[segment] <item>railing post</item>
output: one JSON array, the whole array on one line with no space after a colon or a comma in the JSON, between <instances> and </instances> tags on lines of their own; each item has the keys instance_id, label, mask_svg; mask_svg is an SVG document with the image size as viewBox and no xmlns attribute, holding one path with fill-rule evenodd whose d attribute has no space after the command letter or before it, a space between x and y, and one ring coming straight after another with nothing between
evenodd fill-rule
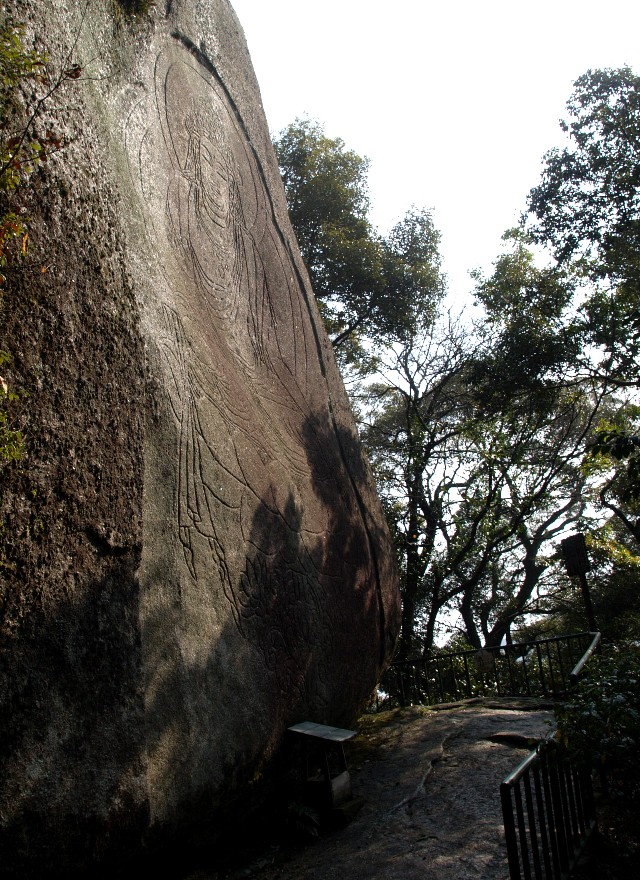
<instances>
[{"instance_id":1,"label":"railing post","mask_svg":"<svg viewBox=\"0 0 640 880\"><path fill-rule=\"evenodd\" d=\"M456 668L455 668L452 655L449 655L449 663L451 675L453 686L454 691L453 692L454 699L459 699L460 694L459 692Z\"/></svg>"},{"instance_id":2,"label":"railing post","mask_svg":"<svg viewBox=\"0 0 640 880\"><path fill-rule=\"evenodd\" d=\"M515 691L513 676L513 672L511 660L511 646L506 648L506 654L510 685L510 692L513 694Z\"/></svg>"},{"instance_id":3,"label":"railing post","mask_svg":"<svg viewBox=\"0 0 640 880\"><path fill-rule=\"evenodd\" d=\"M601 633L596 632L591 634L592 638L591 642L587 650L572 670L569 677L571 685L575 685L585 665L592 655L599 649L601 638Z\"/></svg>"},{"instance_id":4,"label":"railing post","mask_svg":"<svg viewBox=\"0 0 640 880\"><path fill-rule=\"evenodd\" d=\"M551 878L553 874L550 845L550 836L548 832L549 818L544 797L543 781L541 778L540 765L540 761L533 768L534 785L536 798L537 813L538 815L543 858L546 877Z\"/></svg>"},{"instance_id":5,"label":"railing post","mask_svg":"<svg viewBox=\"0 0 640 880\"><path fill-rule=\"evenodd\" d=\"M546 651L549 671L549 675L551 683L552 695L556 697L557 691L553 667L553 663L551 655L550 644L548 640L545 645Z\"/></svg>"},{"instance_id":6,"label":"railing post","mask_svg":"<svg viewBox=\"0 0 640 880\"><path fill-rule=\"evenodd\" d=\"M548 753L548 768L555 823L556 837L560 867L561 871L566 874L570 867L569 848L566 830L566 813L561 782L561 774L557 752L550 749Z\"/></svg>"},{"instance_id":7,"label":"railing post","mask_svg":"<svg viewBox=\"0 0 640 880\"><path fill-rule=\"evenodd\" d=\"M472 687L470 677L469 667L468 662L468 655L465 653L463 656L464 663L465 675L467 687L467 697L471 698L472 694Z\"/></svg>"},{"instance_id":8,"label":"railing post","mask_svg":"<svg viewBox=\"0 0 640 880\"><path fill-rule=\"evenodd\" d=\"M592 794L589 775L584 773L581 767L573 767L560 745L554 740L546 740L520 764L500 786L500 792L511 880L531 880L533 870L536 880L566 880L596 824L592 804Z\"/></svg>"},{"instance_id":9,"label":"railing post","mask_svg":"<svg viewBox=\"0 0 640 880\"><path fill-rule=\"evenodd\" d=\"M526 687L526 692L529 697L531 694L531 690L527 665L526 656L526 652L523 647L522 660L522 665Z\"/></svg>"},{"instance_id":10,"label":"railing post","mask_svg":"<svg viewBox=\"0 0 640 880\"><path fill-rule=\"evenodd\" d=\"M511 786L505 781L500 786L500 794L502 807L505 837L506 841L509 870L511 880L521 880L520 861L518 845L515 826Z\"/></svg>"},{"instance_id":11,"label":"railing post","mask_svg":"<svg viewBox=\"0 0 640 880\"><path fill-rule=\"evenodd\" d=\"M437 702L437 699L432 698L431 685L431 662L428 658L423 661L423 667L425 674L426 687L427 695L427 701L428 705L430 705Z\"/></svg>"},{"instance_id":12,"label":"railing post","mask_svg":"<svg viewBox=\"0 0 640 880\"><path fill-rule=\"evenodd\" d=\"M439 658L436 658L436 665L438 681L440 697L441 702L445 702L444 689L440 665Z\"/></svg>"},{"instance_id":13,"label":"railing post","mask_svg":"<svg viewBox=\"0 0 640 880\"><path fill-rule=\"evenodd\" d=\"M544 672L541 646L540 642L536 642L536 652L538 661L539 669L539 674L542 691L543 695L546 696L548 695Z\"/></svg>"},{"instance_id":14,"label":"railing post","mask_svg":"<svg viewBox=\"0 0 640 880\"><path fill-rule=\"evenodd\" d=\"M525 794L525 799L529 829L530 846L533 859L533 863L536 880L542 880L540 856L538 841L538 835L536 825L536 820L531 789L531 779L528 772L523 778Z\"/></svg>"},{"instance_id":15,"label":"railing post","mask_svg":"<svg viewBox=\"0 0 640 880\"><path fill-rule=\"evenodd\" d=\"M554 802L551 784L551 778L549 770L548 756L541 747L540 753L541 771L546 809L546 814L549 818L548 824L551 853L555 876L559 880L562 876L560 849L558 838L558 825L559 819L556 815L554 808Z\"/></svg>"},{"instance_id":16,"label":"railing post","mask_svg":"<svg viewBox=\"0 0 640 880\"><path fill-rule=\"evenodd\" d=\"M401 705L404 706L406 705L406 697L405 693L404 680L403 667L399 664L397 668L397 673L399 689L400 699Z\"/></svg>"}]
</instances>

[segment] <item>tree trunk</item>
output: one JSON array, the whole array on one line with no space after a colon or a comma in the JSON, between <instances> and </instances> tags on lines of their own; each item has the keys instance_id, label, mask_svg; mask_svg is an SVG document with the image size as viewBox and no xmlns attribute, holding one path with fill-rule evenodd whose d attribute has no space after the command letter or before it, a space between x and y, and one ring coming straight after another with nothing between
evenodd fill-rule
<instances>
[{"instance_id":1,"label":"tree trunk","mask_svg":"<svg viewBox=\"0 0 640 880\"><path fill-rule=\"evenodd\" d=\"M472 647L479 649L482 647L481 639L477 629L473 614L472 604L473 588L469 588L464 592L460 607L460 613L464 623L468 640Z\"/></svg>"}]
</instances>

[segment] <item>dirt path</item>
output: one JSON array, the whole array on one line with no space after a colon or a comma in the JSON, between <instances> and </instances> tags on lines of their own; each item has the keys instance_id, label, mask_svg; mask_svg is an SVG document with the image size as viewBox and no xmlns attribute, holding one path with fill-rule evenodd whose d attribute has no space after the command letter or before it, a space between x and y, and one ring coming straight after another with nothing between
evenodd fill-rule
<instances>
[{"instance_id":1,"label":"dirt path","mask_svg":"<svg viewBox=\"0 0 640 880\"><path fill-rule=\"evenodd\" d=\"M506 880L508 875L499 798L499 783L525 757L533 742L548 734L554 714L547 709L538 708L527 711L479 703L437 712L413 707L381 719L364 720L350 760L354 794L366 802L357 817L346 829L326 836L302 850L273 852L228 876L235 878L256 876L261 880ZM213 880L217 875L199 871L198 880Z\"/></svg>"}]
</instances>

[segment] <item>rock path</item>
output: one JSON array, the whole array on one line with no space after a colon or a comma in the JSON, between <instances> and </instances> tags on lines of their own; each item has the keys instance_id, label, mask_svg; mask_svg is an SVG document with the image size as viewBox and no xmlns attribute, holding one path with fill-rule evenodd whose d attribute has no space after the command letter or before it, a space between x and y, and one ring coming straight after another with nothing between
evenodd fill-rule
<instances>
[{"instance_id":1,"label":"rock path","mask_svg":"<svg viewBox=\"0 0 640 880\"><path fill-rule=\"evenodd\" d=\"M476 703L438 712L416 707L399 712L382 728L364 728L359 737L364 744L350 760L354 793L366 802L354 821L346 829L321 838L317 843L292 853L275 852L228 876L235 878L256 876L261 880L507 880L508 875L498 785L527 754L534 742L549 734L554 714L544 707L529 710ZM214 880L218 875L199 872L191 880Z\"/></svg>"}]
</instances>

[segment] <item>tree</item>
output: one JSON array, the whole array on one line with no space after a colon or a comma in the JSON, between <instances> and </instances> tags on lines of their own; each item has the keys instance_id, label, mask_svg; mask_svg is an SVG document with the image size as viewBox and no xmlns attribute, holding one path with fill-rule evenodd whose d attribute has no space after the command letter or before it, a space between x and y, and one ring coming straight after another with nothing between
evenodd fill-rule
<instances>
[{"instance_id":1,"label":"tree","mask_svg":"<svg viewBox=\"0 0 640 880\"><path fill-rule=\"evenodd\" d=\"M438 250L439 236L429 212L412 208L385 239L375 231L368 220L369 202L367 183L368 161L347 148L340 138L328 139L319 123L298 119L279 134L274 143L285 189L290 216L320 309L341 366L359 361L364 340L390 344L410 332L415 322L443 296L444 288Z\"/></svg>"},{"instance_id":2,"label":"tree","mask_svg":"<svg viewBox=\"0 0 640 880\"><path fill-rule=\"evenodd\" d=\"M484 310L479 333L484 341L468 370L468 380L478 413L468 427L476 439L468 454L473 466L460 493L457 521L448 543L454 551L447 560L449 594L456 597L469 644L499 644L514 623L536 606L547 571L553 563L553 542L569 525L582 523L589 494L588 480L581 466L585 446L607 394L596 379L582 349L583 337L575 322L573 304L576 284L570 273L555 264L540 268L523 231L511 229L504 237L507 248L494 264L494 272L487 278L476 272L476 303Z\"/></svg>"},{"instance_id":3,"label":"tree","mask_svg":"<svg viewBox=\"0 0 640 880\"><path fill-rule=\"evenodd\" d=\"M525 395L528 400L532 394L546 398L577 377L582 348L582 338L567 315L571 308L576 284L568 273L555 265L539 267L527 237L521 230L507 230L503 237L504 250L495 262L492 274L487 278L477 271L472 274L476 282L474 294L477 305L482 306L486 340L484 357L477 362L474 380L487 405L497 406L512 405L515 397Z\"/></svg>"},{"instance_id":4,"label":"tree","mask_svg":"<svg viewBox=\"0 0 640 880\"><path fill-rule=\"evenodd\" d=\"M568 120L561 124L570 139L567 147L547 153L541 183L529 192L527 231L535 242L549 248L563 271L574 278L573 289L580 291L584 301L576 307L569 329L584 353L582 363L606 393L611 389L617 393L609 395L607 415L588 444L585 465L594 479L597 500L605 514L612 514L636 542L640 537L637 503L640 496L640 450L637 393L640 383L640 78L627 67L619 69L591 70L578 79L567 105Z\"/></svg>"},{"instance_id":5,"label":"tree","mask_svg":"<svg viewBox=\"0 0 640 880\"><path fill-rule=\"evenodd\" d=\"M534 399L527 413L522 403L501 413L499 420L480 420L479 426L482 433L476 438L474 450L478 459L473 478L464 488L459 515L465 553L452 560L450 579L459 585L459 608L469 643L477 647L497 645L510 636L511 625L536 608L532 600L553 560L553 546L563 532L585 521L587 504L586 479L580 467L584 440L590 428L593 407L585 395L572 390L556 400L553 407L545 411Z\"/></svg>"},{"instance_id":6,"label":"tree","mask_svg":"<svg viewBox=\"0 0 640 880\"><path fill-rule=\"evenodd\" d=\"M360 408L363 415L361 436L370 457L394 540L402 581L402 615L400 655L406 657L414 653L414 642L419 617L428 614L426 642L433 642L437 615L450 598L441 590L442 574L436 563L436 544L458 462L450 456L452 439L462 430L461 417L467 395L463 375L468 362L467 335L461 325L447 318L426 325L402 346L390 349L380 362L378 380L362 390L367 402Z\"/></svg>"},{"instance_id":7,"label":"tree","mask_svg":"<svg viewBox=\"0 0 640 880\"><path fill-rule=\"evenodd\" d=\"M569 146L546 153L541 182L529 193L526 226L534 242L550 249L558 264L572 273L586 294L577 323L586 345L595 345L604 354L599 367L609 383L637 387L640 382L638 363L640 332L640 78L627 67L621 69L590 70L577 80L567 105L568 119L560 124L569 138Z\"/></svg>"},{"instance_id":8,"label":"tree","mask_svg":"<svg viewBox=\"0 0 640 880\"><path fill-rule=\"evenodd\" d=\"M630 595L619 587L636 568L634 547L639 537L637 508L639 448L637 406L640 313L640 80L628 67L620 70L589 71L576 81L562 128L568 136L568 146L546 153L541 182L531 191L522 230L508 235L513 249L498 260L492 278L478 278L477 295L499 336L482 378L489 398L501 406L505 394L527 390L547 400L562 389L592 387L592 429L583 437L583 492L599 515L589 528L590 546L598 552L600 597ZM536 609L541 613L566 615L575 598L562 575ZM548 249L553 260L542 269L529 248L529 242ZM511 329L515 321L523 330L514 336ZM500 381L500 375L509 375L509 386Z\"/></svg>"},{"instance_id":9,"label":"tree","mask_svg":"<svg viewBox=\"0 0 640 880\"><path fill-rule=\"evenodd\" d=\"M640 516L637 508L640 497L640 405L627 403L617 407L611 418L602 420L588 446L585 466L594 479L596 496L602 508L613 516L639 546L640 544Z\"/></svg>"},{"instance_id":10,"label":"tree","mask_svg":"<svg viewBox=\"0 0 640 880\"><path fill-rule=\"evenodd\" d=\"M292 218L338 354L342 346L362 343L374 357L364 383L351 391L394 539L402 580L403 611L400 656L411 659L432 646L442 615L459 614L468 644L497 645L532 614L545 615L572 590L559 565L558 542L563 533L576 527L587 530L613 585L618 560L636 540L637 418L632 415L638 383L639 310L638 259L638 79L627 70L590 72L577 81L569 106L569 147L547 154L542 182L529 196L529 221L505 234L505 249L488 278L476 273L476 302L483 314L476 324L441 313L445 282L438 251L439 237L428 212L410 211L385 240L367 225L366 163L348 152L341 141L327 141L319 128L298 123L279 152L287 195L294 199ZM330 196L331 222L323 223L324 198ZM547 265L541 264L540 245L551 250ZM337 168L342 179L326 181Z\"/></svg>"},{"instance_id":11,"label":"tree","mask_svg":"<svg viewBox=\"0 0 640 880\"><path fill-rule=\"evenodd\" d=\"M574 83L574 91L567 103L568 119L560 124L569 137L569 146L546 153L541 183L530 191L527 210L536 218L529 227L535 240L551 247L557 260L562 264L579 259L591 276L638 284L640 277L640 78L627 67L616 70L589 70Z\"/></svg>"},{"instance_id":12,"label":"tree","mask_svg":"<svg viewBox=\"0 0 640 880\"><path fill-rule=\"evenodd\" d=\"M403 346L389 352L376 382L368 387L361 435L370 456L393 533L402 577L403 610L400 657L413 657L434 645L438 621L445 612L460 614L469 644L500 644L514 622L530 610L532 599L551 561L553 542L563 530L582 520L587 502L585 479L581 466L584 442L593 418L593 403L587 390L573 388L545 396L521 394L487 408L483 389L476 384L478 363L493 354L485 334L475 333L468 323L447 318L434 321Z\"/></svg>"}]
</instances>

